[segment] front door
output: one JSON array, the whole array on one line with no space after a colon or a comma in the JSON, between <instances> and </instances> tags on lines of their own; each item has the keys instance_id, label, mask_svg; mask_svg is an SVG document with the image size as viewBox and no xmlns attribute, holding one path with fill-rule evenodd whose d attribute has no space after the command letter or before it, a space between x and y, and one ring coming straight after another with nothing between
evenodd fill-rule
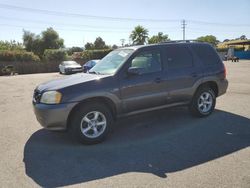
<instances>
[{"instance_id":1,"label":"front door","mask_svg":"<svg viewBox=\"0 0 250 188\"><path fill-rule=\"evenodd\" d=\"M122 101L123 112L126 113L138 110L154 107L162 105L166 103L167 97L165 86L164 78L162 68L162 61L161 54L160 50L150 50L148 51L142 51L133 57L130 63L129 62L129 67L136 67L141 69L141 73L137 75L130 75L126 74L121 80L120 85Z\"/></svg>"}]
</instances>

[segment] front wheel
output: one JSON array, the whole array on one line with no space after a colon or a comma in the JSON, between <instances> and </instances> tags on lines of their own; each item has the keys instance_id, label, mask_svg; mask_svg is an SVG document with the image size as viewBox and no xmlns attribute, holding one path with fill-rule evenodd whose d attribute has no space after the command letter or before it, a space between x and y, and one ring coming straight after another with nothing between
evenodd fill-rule
<instances>
[{"instance_id":1,"label":"front wheel","mask_svg":"<svg viewBox=\"0 0 250 188\"><path fill-rule=\"evenodd\" d=\"M111 113L109 109L103 104L96 103L90 104L92 103L85 103L87 104L82 104L74 113L71 119L69 127L69 131L72 137L79 141L80 142L86 144L95 144L103 141L110 131L111 127L113 123L113 118Z\"/></svg>"},{"instance_id":2,"label":"front wheel","mask_svg":"<svg viewBox=\"0 0 250 188\"><path fill-rule=\"evenodd\" d=\"M201 87L203 88L199 88L192 100L191 104L190 104L189 108L192 114L192 115L200 117L205 117L211 114L214 110L216 102L216 97L214 92L211 88L205 87Z\"/></svg>"}]
</instances>

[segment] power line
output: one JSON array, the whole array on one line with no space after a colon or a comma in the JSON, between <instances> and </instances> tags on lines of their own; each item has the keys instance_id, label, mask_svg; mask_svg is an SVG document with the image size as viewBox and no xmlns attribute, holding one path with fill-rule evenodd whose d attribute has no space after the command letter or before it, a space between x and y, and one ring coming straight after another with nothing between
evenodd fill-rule
<instances>
[{"instance_id":1,"label":"power line","mask_svg":"<svg viewBox=\"0 0 250 188\"><path fill-rule=\"evenodd\" d=\"M13 21L28 22L38 24L43 24L58 25L67 26L71 26L79 28L80 27L94 28L101 29L99 28L105 29L120 30L127 30L132 28L124 27L109 27L105 26L87 25L78 24L66 23L62 23L50 22L38 20L28 19L17 18L2 16L0 16L0 19L7 19L9 21ZM151 29L175 29L178 27L166 27L162 28L154 27Z\"/></svg>"},{"instance_id":2,"label":"power line","mask_svg":"<svg viewBox=\"0 0 250 188\"><path fill-rule=\"evenodd\" d=\"M99 30L83 29L67 28L65 28L55 27L56 30L63 31L81 32L87 32L104 33L115 33L119 32L120 33L125 33L123 34L130 32L128 31L124 31L126 30L121 31L107 30ZM27 28L38 29L45 29L45 27L30 26L18 25L14 24L16 25L10 24L1 24L0 22L0 26L13 27L25 29L25 27ZM173 31L168 31L168 33L174 33L177 31L175 30Z\"/></svg>"},{"instance_id":3,"label":"power line","mask_svg":"<svg viewBox=\"0 0 250 188\"><path fill-rule=\"evenodd\" d=\"M117 31L105 30L96 30L82 29L66 28L67 29L63 28L57 28L59 27L55 28L58 30L65 31L73 31L88 32L98 32L96 33L100 32L115 33L117 33ZM22 25L18 25L4 24L0 24L1 26L14 27L23 28L24 30L24 26ZM44 27L39 27L29 26L36 29L44 29ZM119 33L128 33L125 31L119 31Z\"/></svg>"},{"instance_id":4,"label":"power line","mask_svg":"<svg viewBox=\"0 0 250 188\"><path fill-rule=\"evenodd\" d=\"M153 19L133 18L122 18L102 16L86 15L85 14L73 13L57 11L48 10L42 9L38 9L25 7L15 6L16 5L2 4L0 2L0 8L3 9L13 10L20 11L36 13L50 15L59 16L84 18L91 19L95 19L113 21L128 21L147 22L179 22L179 20L177 19ZM224 23L214 22L210 22L195 20L188 20L189 23L191 23L203 25L210 25L225 26L229 26L234 27L232 26L243 27L250 27L250 24L240 24Z\"/></svg>"},{"instance_id":5,"label":"power line","mask_svg":"<svg viewBox=\"0 0 250 188\"><path fill-rule=\"evenodd\" d=\"M115 21L129 21L148 22L177 22L180 20L168 19L151 19L133 18L120 18L103 16L85 15L86 14L72 13L56 11L41 9L37 9L33 8L23 7L12 5L4 4L0 4L0 8L5 9L29 12L38 13L42 14L60 16L64 16L69 17L67 16L74 17L78 17L92 19L108 20Z\"/></svg>"},{"instance_id":6,"label":"power line","mask_svg":"<svg viewBox=\"0 0 250 188\"><path fill-rule=\"evenodd\" d=\"M231 30L224 30L218 29L220 30L214 30L214 28L207 29L201 28L203 29L199 28L191 27L186 27L186 31L193 31L191 32L196 31L198 31L210 33L237 33L237 32L239 33L244 32L242 33L249 32L250 30L246 31L247 30L236 30L238 31L234 30L229 29Z\"/></svg>"},{"instance_id":7,"label":"power line","mask_svg":"<svg viewBox=\"0 0 250 188\"><path fill-rule=\"evenodd\" d=\"M235 24L227 23L211 22L202 21L192 20L187 20L191 23L202 25L212 25L221 26L225 27L223 26L236 27L250 27L250 24Z\"/></svg>"}]
</instances>

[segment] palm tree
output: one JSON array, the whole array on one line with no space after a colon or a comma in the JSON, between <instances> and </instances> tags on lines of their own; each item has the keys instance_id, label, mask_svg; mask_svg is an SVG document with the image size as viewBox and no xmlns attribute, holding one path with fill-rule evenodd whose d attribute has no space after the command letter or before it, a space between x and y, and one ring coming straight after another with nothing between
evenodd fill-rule
<instances>
[{"instance_id":1,"label":"palm tree","mask_svg":"<svg viewBox=\"0 0 250 188\"><path fill-rule=\"evenodd\" d=\"M133 44L137 45L141 45L145 44L148 37L148 30L143 27L139 25L137 26L136 26L132 32L131 31L130 38L133 42Z\"/></svg>"},{"instance_id":2,"label":"palm tree","mask_svg":"<svg viewBox=\"0 0 250 188\"><path fill-rule=\"evenodd\" d=\"M151 44L159 43L163 42L170 41L170 37L169 39L168 35L164 35L163 32L158 32L158 34L153 36L152 37L148 39L148 43Z\"/></svg>"}]
</instances>

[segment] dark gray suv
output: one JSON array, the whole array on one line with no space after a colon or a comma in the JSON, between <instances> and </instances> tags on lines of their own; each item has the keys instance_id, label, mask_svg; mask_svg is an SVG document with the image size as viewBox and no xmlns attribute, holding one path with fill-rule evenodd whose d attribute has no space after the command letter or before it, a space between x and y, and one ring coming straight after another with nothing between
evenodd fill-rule
<instances>
[{"instance_id":1,"label":"dark gray suv","mask_svg":"<svg viewBox=\"0 0 250 188\"><path fill-rule=\"evenodd\" d=\"M51 81L40 85L35 89L33 99L34 111L38 120L43 127L52 130L57 130L68 129L70 134L80 142L88 144L98 143L106 137L112 127L114 120L118 117L169 107L184 105L188 106L192 114L199 117L204 117L209 115L213 112L216 102L216 98L226 92L228 85L226 78L226 71L224 65L213 47L205 43L187 42L172 42L154 45L138 46L123 48L111 52L86 74L82 73L56 80Z\"/></svg>"}]
</instances>

